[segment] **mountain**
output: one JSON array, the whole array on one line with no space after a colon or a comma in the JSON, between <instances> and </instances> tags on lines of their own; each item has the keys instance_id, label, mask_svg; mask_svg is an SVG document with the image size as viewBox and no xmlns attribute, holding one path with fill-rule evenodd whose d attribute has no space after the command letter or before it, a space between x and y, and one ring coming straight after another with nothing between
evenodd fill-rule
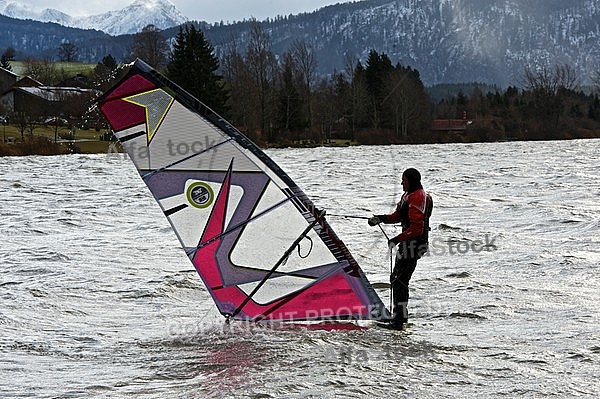
<instances>
[{"instance_id":1,"label":"mountain","mask_svg":"<svg viewBox=\"0 0 600 399\"><path fill-rule=\"evenodd\" d=\"M132 35L112 36L100 31L71 28L54 23L15 19L0 14L0 52L9 47L15 48L17 61L30 57L39 59L58 60L58 49L61 44L66 42L75 44L78 49L78 61L89 62L99 62L106 54L111 54L120 61L124 61L132 42Z\"/></svg>"},{"instance_id":2,"label":"mountain","mask_svg":"<svg viewBox=\"0 0 600 399\"><path fill-rule=\"evenodd\" d=\"M294 40L302 39L314 48L320 76L344 70L348 57L358 58L364 63L371 48L387 54L392 61L417 69L426 85L474 81L502 86L519 85L525 67L550 66L566 64L575 69L583 83L589 83L591 75L600 69L600 0L367 0L328 6L313 12L262 21L262 27L270 34L273 52L279 56L289 49ZM132 40L131 35L110 36L102 32L61 27L56 24L44 24L32 21L22 21L0 16L0 50L11 45L21 55L56 57L59 44L66 41L77 44L81 61L99 62L109 52L119 61L124 61ZM244 21L228 25L195 22L203 31L219 56L234 46L243 54L250 36L252 21ZM162 31L167 39L172 40L179 30L176 26ZM125 20L142 12L130 10L118 18ZM163 0L160 4L171 4Z\"/></svg>"},{"instance_id":3,"label":"mountain","mask_svg":"<svg viewBox=\"0 0 600 399\"><path fill-rule=\"evenodd\" d=\"M360 58L364 63L371 48L386 53L391 60L418 69L425 84L479 81L503 86L518 85L525 67L545 65L568 64L579 72L583 82L588 82L593 71L600 68L600 0L372 0L327 6L313 13L272 20L262 24L270 35L274 52L281 54L296 39L302 39L315 47L320 73L330 73L335 69L341 72L345 67L346 55ZM214 26L207 30L207 36L219 52L234 44L243 49L248 36L248 22L228 26Z\"/></svg>"},{"instance_id":4,"label":"mountain","mask_svg":"<svg viewBox=\"0 0 600 399\"><path fill-rule=\"evenodd\" d=\"M103 14L83 17L74 17L55 9L34 10L31 6L8 0L0 0L0 14L18 19L27 19L44 22L51 22L70 27L99 30L111 35L133 34L139 32L146 26L152 24L161 29L165 29L185 23L187 19L170 0L137 0L121 10L111 11Z\"/></svg>"}]
</instances>

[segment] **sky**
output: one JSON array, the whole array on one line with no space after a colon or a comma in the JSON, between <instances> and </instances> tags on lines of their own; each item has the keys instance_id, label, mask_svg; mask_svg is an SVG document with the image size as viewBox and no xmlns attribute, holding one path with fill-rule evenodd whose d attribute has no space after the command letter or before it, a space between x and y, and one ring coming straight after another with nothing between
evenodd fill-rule
<instances>
[{"instance_id":1,"label":"sky","mask_svg":"<svg viewBox=\"0 0 600 399\"><path fill-rule=\"evenodd\" d=\"M243 19L255 18L261 20L279 15L295 14L314 11L322 7L333 4L346 2L349 0L170 0L189 20L198 20L210 22L228 22L239 21ZM119 10L135 0L88 0L84 1L62 0L31 0L27 1L17 0L19 2L35 9L53 8L74 16L94 15L113 10Z\"/></svg>"}]
</instances>

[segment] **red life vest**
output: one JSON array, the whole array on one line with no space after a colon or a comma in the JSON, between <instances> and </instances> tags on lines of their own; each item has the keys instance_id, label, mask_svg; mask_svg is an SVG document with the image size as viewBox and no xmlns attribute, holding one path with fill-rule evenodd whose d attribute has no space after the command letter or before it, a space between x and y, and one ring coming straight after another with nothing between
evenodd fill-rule
<instances>
[{"instance_id":1,"label":"red life vest","mask_svg":"<svg viewBox=\"0 0 600 399\"><path fill-rule=\"evenodd\" d=\"M416 240L420 243L427 243L430 229L429 222L433 207L433 200L431 196L422 189L418 189L410 193L405 193L398 204L395 212L386 218L388 223L401 223L402 227L402 233L397 236L398 241L412 240Z\"/></svg>"}]
</instances>

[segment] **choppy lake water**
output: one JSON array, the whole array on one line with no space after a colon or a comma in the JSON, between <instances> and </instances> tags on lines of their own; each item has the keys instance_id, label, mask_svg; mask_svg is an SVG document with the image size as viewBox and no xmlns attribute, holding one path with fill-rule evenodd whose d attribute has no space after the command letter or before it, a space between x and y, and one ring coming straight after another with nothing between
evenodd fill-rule
<instances>
[{"instance_id":1,"label":"choppy lake water","mask_svg":"<svg viewBox=\"0 0 600 399\"><path fill-rule=\"evenodd\" d=\"M400 196L399 176L404 168L415 167L422 171L424 187L432 194L436 205L432 219L432 254L420 261L411 283L410 325L403 333L375 328L339 331L311 330L299 327L259 327L224 323L164 218L129 161L101 155L0 158L0 360L0 398L134 397L139 398L347 398L596 397L600 396L600 157L600 140L565 141L269 150L270 154L320 207L327 209L331 225L348 246L387 304L389 263L385 241L380 231L359 220L332 215L364 216L390 211Z\"/></svg>"}]
</instances>

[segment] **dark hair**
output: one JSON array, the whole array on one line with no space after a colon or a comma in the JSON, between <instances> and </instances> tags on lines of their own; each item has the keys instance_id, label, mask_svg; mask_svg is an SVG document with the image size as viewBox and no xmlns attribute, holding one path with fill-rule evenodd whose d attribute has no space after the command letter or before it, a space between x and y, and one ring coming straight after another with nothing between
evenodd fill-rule
<instances>
[{"instance_id":1,"label":"dark hair","mask_svg":"<svg viewBox=\"0 0 600 399\"><path fill-rule=\"evenodd\" d=\"M422 189L423 188L421 182L421 175L419 171L417 169L413 168L409 168L404 171L402 175L404 178L405 176L408 181L409 185L408 192L413 192L418 189Z\"/></svg>"}]
</instances>

